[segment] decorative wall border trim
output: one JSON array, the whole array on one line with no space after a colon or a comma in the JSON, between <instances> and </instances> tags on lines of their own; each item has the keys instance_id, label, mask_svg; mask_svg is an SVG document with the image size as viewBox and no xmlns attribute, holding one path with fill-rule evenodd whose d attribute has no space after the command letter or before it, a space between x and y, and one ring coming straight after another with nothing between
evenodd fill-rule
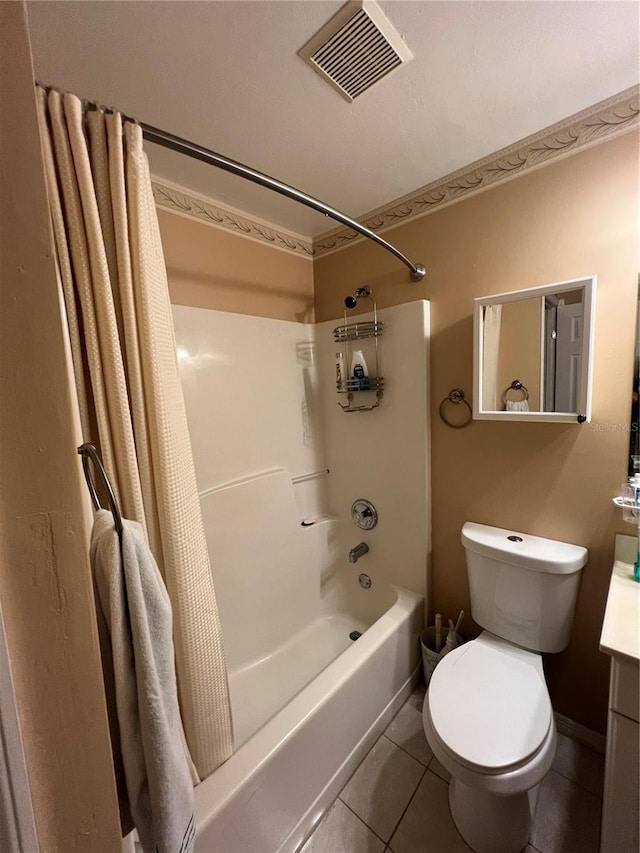
<instances>
[{"instance_id":1,"label":"decorative wall border trim","mask_svg":"<svg viewBox=\"0 0 640 853\"><path fill-rule=\"evenodd\" d=\"M375 232L381 232L417 218L534 170L640 127L640 86L634 86L442 178L361 217L359 221ZM310 259L334 252L366 238L351 229L339 227L312 239L257 218L158 177L152 176L154 199L158 207Z\"/></svg>"},{"instance_id":2,"label":"decorative wall border trim","mask_svg":"<svg viewBox=\"0 0 640 853\"><path fill-rule=\"evenodd\" d=\"M560 159L640 127L640 86L634 86L616 95L463 168L367 214L357 220L373 231L380 232L409 221ZM352 229L340 227L317 237L313 242L314 257L336 251L364 238Z\"/></svg>"},{"instance_id":3,"label":"decorative wall border trim","mask_svg":"<svg viewBox=\"0 0 640 853\"><path fill-rule=\"evenodd\" d=\"M244 212L221 204L213 199L197 194L185 188L156 176L152 176L152 186L155 203L158 207L223 229L311 259L313 255L313 247L311 238L300 235L251 216Z\"/></svg>"}]
</instances>

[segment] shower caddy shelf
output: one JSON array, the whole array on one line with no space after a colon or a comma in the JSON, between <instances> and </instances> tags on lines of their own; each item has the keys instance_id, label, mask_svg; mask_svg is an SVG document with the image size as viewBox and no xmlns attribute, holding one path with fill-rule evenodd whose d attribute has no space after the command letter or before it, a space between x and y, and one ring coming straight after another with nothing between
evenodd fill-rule
<instances>
[{"instance_id":1,"label":"shower caddy shelf","mask_svg":"<svg viewBox=\"0 0 640 853\"><path fill-rule=\"evenodd\" d=\"M351 350L350 343L373 338L375 343L374 354L374 374L367 377L367 389L360 387L362 380L351 377L336 383L336 389L338 394L346 395L347 403L337 402L345 413L371 411L379 406L384 393L384 378L380 375L380 364L378 338L382 336L384 323L377 320L377 311L375 301L373 305L374 321L347 322L347 315L345 310L344 319L344 324L335 328L333 334L335 343L345 344L344 361L346 367L350 370L351 358ZM375 394L375 402L370 404L352 405L356 394L370 395Z\"/></svg>"}]
</instances>

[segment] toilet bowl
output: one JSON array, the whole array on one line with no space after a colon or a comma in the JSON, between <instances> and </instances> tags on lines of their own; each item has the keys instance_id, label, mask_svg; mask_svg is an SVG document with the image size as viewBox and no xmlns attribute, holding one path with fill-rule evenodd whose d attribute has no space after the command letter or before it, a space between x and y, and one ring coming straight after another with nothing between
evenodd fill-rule
<instances>
[{"instance_id":1,"label":"toilet bowl","mask_svg":"<svg viewBox=\"0 0 640 853\"><path fill-rule=\"evenodd\" d=\"M556 749L556 731L540 655L518 648L484 631L479 638L449 653L438 666L432 677L423 707L423 721L426 737L436 757L451 774L449 797L451 812L460 834L477 853L519 853L528 842L540 782L551 766Z\"/></svg>"},{"instance_id":2,"label":"toilet bowl","mask_svg":"<svg viewBox=\"0 0 640 853\"><path fill-rule=\"evenodd\" d=\"M567 646L581 571L589 556L585 548L467 521L462 530L470 589L472 618L485 630L478 638L448 653L435 669L423 704L423 723L426 737L437 759L450 772L449 803L455 825L467 844L477 853L520 853L528 842L540 784L552 764L556 747L556 730L540 652L559 652Z\"/></svg>"}]
</instances>

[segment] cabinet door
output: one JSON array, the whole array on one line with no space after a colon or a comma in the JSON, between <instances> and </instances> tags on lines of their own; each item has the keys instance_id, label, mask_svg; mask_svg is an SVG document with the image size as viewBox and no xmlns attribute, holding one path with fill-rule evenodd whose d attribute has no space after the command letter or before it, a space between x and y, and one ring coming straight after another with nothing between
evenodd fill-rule
<instances>
[{"instance_id":1,"label":"cabinet door","mask_svg":"<svg viewBox=\"0 0 640 853\"><path fill-rule=\"evenodd\" d=\"M611 666L610 691L610 709L637 722L640 721L640 669L638 661L632 661L613 658Z\"/></svg>"},{"instance_id":2,"label":"cabinet door","mask_svg":"<svg viewBox=\"0 0 640 853\"><path fill-rule=\"evenodd\" d=\"M601 853L637 853L640 848L639 823L640 726L635 722L610 710L607 740L607 748L601 848Z\"/></svg>"}]
</instances>

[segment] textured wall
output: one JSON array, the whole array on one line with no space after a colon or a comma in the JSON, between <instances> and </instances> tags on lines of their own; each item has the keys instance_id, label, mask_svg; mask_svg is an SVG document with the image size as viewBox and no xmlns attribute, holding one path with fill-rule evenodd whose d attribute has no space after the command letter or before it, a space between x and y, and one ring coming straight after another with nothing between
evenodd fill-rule
<instances>
[{"instance_id":1,"label":"textured wall","mask_svg":"<svg viewBox=\"0 0 640 853\"><path fill-rule=\"evenodd\" d=\"M627 424L629 417L637 273L638 135L629 133L392 230L387 236L414 261L424 263L429 271L423 283L411 284L404 267L372 243L362 242L312 262L167 212L159 211L173 302L255 315L308 321L313 315L308 296L314 289L316 322L341 317L344 295L365 284L372 284L379 308L423 298L431 301L432 521L433 525L432 584L434 608L453 616L461 606L469 613L468 590L459 530L467 519L587 545L591 554L583 577L571 644L565 653L545 659L555 709L595 729L604 730L609 661L597 649L611 566L615 531L631 532L609 501L626 475L628 432L608 425ZM593 410L593 423L586 426L476 422L463 432L447 428L438 417L438 404L453 386L472 394L472 318L474 297L593 275L598 275ZM472 636L478 629L467 616L465 631Z\"/></svg>"},{"instance_id":2,"label":"textured wall","mask_svg":"<svg viewBox=\"0 0 640 853\"><path fill-rule=\"evenodd\" d=\"M169 283L171 302L175 304L299 322L313 322L313 265L311 260L185 217L159 209L158 213Z\"/></svg>"},{"instance_id":3,"label":"textured wall","mask_svg":"<svg viewBox=\"0 0 640 853\"><path fill-rule=\"evenodd\" d=\"M2 274L0 321L0 594L40 850L64 853L120 851L120 831L89 568L87 531L83 524L83 504L86 494L75 445L73 412L39 140L30 54L23 3L0 3L1 161L0 257Z\"/></svg>"},{"instance_id":4,"label":"textured wall","mask_svg":"<svg viewBox=\"0 0 640 853\"><path fill-rule=\"evenodd\" d=\"M626 475L628 432L599 426L629 422L637 280L638 198L638 135L630 133L389 231L387 236L415 262L423 262L429 271L423 283L411 284L404 267L373 244L364 242L314 261L316 321L340 317L344 294L363 284L371 284L380 307L420 298L431 301L431 371L433 574L433 607L452 617L462 606L469 613L468 588L459 530L466 519L581 544L589 548L590 560L583 574L571 643L565 652L545 659L553 703L558 711L591 728L605 730L609 660L597 650L612 563L615 531L631 532L610 502ZM475 422L465 430L448 429L438 417L438 405L452 387L462 387L470 397L472 386L472 316L475 297L598 274L592 425ZM478 630L467 616L464 628L469 636Z\"/></svg>"}]
</instances>

